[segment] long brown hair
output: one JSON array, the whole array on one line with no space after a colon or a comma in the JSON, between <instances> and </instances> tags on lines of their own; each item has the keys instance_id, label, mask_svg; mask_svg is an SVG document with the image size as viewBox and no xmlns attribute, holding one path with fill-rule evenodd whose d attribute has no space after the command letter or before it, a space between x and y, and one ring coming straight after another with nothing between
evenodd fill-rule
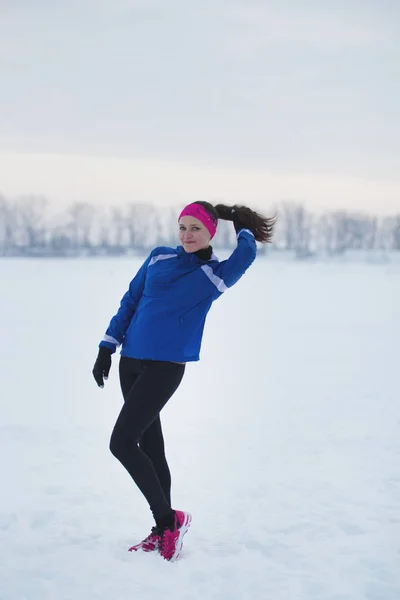
<instances>
[{"instance_id":1,"label":"long brown hair","mask_svg":"<svg viewBox=\"0 0 400 600\"><path fill-rule=\"evenodd\" d=\"M208 202L204 201L196 201L195 203L199 204L205 208L210 215L215 219L220 219L235 222L244 228L250 230L254 235L256 241L263 243L271 243L272 237L277 218L276 216L268 218L246 206L240 205L230 205L219 204L215 206Z\"/></svg>"}]
</instances>

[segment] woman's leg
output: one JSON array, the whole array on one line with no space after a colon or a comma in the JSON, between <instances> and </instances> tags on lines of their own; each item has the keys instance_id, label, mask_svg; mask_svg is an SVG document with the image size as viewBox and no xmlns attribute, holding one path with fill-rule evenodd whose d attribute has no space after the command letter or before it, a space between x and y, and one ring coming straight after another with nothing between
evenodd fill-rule
<instances>
[{"instance_id":1,"label":"woman's leg","mask_svg":"<svg viewBox=\"0 0 400 600\"><path fill-rule=\"evenodd\" d=\"M139 441L139 446L152 462L165 496L165 497L171 506L171 476L168 464L166 459L164 442L160 417L159 415L142 435Z\"/></svg>"},{"instance_id":2,"label":"woman's leg","mask_svg":"<svg viewBox=\"0 0 400 600\"><path fill-rule=\"evenodd\" d=\"M164 442L160 417L158 416L142 435L139 440L139 446L152 462L167 501L171 504L171 477L169 467L166 459ZM141 361L125 357L121 357L119 365L120 384L124 400L127 398L141 371L142 365Z\"/></svg>"},{"instance_id":3,"label":"woman's leg","mask_svg":"<svg viewBox=\"0 0 400 600\"><path fill-rule=\"evenodd\" d=\"M140 439L146 431L158 417L161 410L179 386L185 370L185 365L160 361L137 361L133 359L125 359L132 360L133 370L139 371L133 385L126 396L125 401L113 431L110 442L110 450L127 470L146 498L156 520L171 512L171 505L164 492L151 459L139 446Z\"/></svg>"}]
</instances>

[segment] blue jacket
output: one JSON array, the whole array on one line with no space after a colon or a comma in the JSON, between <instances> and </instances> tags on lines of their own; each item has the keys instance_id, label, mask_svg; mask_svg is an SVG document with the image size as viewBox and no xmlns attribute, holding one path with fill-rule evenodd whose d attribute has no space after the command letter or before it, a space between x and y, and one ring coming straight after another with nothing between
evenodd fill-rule
<instances>
[{"instance_id":1,"label":"blue jacket","mask_svg":"<svg viewBox=\"0 0 400 600\"><path fill-rule=\"evenodd\" d=\"M213 302L238 281L256 257L256 244L253 234L247 229L239 230L237 247L228 259L220 262L213 254L209 261L200 260L195 254L185 252L181 245L176 248L158 247L154 249L136 274L122 300L117 314L112 318L105 335L99 345L104 346L115 352L116 348L122 344L121 355L134 358L181 362L198 361L206 316Z\"/></svg>"}]
</instances>

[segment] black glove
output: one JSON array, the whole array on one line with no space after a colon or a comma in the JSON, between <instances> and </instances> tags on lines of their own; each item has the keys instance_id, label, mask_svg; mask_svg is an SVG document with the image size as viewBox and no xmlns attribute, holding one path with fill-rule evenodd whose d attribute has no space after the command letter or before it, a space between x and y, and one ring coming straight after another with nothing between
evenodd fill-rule
<instances>
[{"instance_id":1,"label":"black glove","mask_svg":"<svg viewBox=\"0 0 400 600\"><path fill-rule=\"evenodd\" d=\"M244 228L240 221L239 221L237 212L233 209L232 210L232 219L233 223L236 233L237 234L240 230Z\"/></svg>"},{"instance_id":2,"label":"black glove","mask_svg":"<svg viewBox=\"0 0 400 600\"><path fill-rule=\"evenodd\" d=\"M109 373L111 365L111 356L112 352L109 348L105 347L100 347L96 361L93 368L92 373L96 382L100 388L104 388L104 380L107 380Z\"/></svg>"}]
</instances>

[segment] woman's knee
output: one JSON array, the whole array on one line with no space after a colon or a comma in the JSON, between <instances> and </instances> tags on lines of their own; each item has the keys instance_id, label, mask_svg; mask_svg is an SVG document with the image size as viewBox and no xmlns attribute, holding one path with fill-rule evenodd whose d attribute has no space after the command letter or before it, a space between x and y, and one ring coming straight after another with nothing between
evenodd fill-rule
<instances>
[{"instance_id":1,"label":"woman's knee","mask_svg":"<svg viewBox=\"0 0 400 600\"><path fill-rule=\"evenodd\" d=\"M114 428L113 432L112 432L109 444L109 448L111 452L116 458L120 459L127 455L132 455L135 451L138 446L138 440L130 431L128 432L120 428Z\"/></svg>"},{"instance_id":2,"label":"woman's knee","mask_svg":"<svg viewBox=\"0 0 400 600\"><path fill-rule=\"evenodd\" d=\"M115 435L114 430L111 436L109 444L109 449L112 454L117 457L118 453L118 450L119 446L117 438Z\"/></svg>"},{"instance_id":3,"label":"woman's knee","mask_svg":"<svg viewBox=\"0 0 400 600\"><path fill-rule=\"evenodd\" d=\"M121 435L121 433L114 429L110 439L109 448L111 452L117 459L124 455L124 451L127 445L127 440L125 436Z\"/></svg>"}]
</instances>

